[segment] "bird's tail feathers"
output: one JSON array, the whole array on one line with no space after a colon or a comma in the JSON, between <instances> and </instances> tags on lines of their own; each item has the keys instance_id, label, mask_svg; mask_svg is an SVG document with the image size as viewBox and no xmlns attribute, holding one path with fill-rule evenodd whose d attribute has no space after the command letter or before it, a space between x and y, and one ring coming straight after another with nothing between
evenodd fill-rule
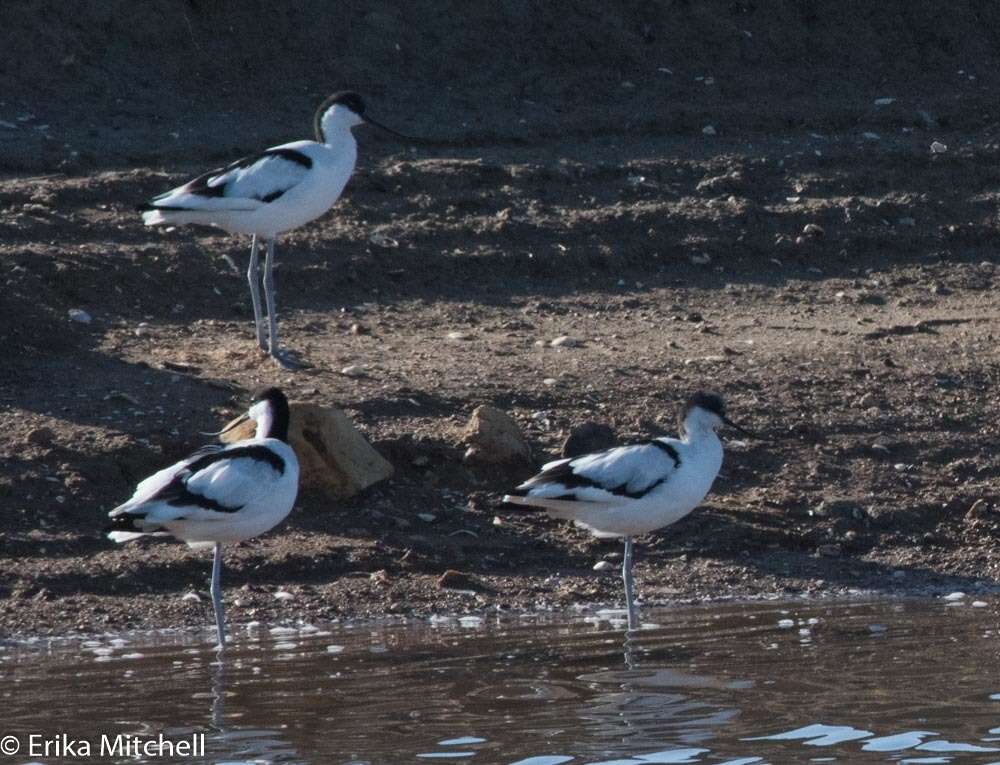
<instances>
[{"instance_id":1,"label":"bird's tail feathers","mask_svg":"<svg viewBox=\"0 0 1000 765\"><path fill-rule=\"evenodd\" d=\"M544 511L555 517L570 519L575 517L586 508L592 509L602 504L575 500L508 494L503 497L503 504L509 506L515 506L521 509L536 510Z\"/></svg>"},{"instance_id":2,"label":"bird's tail feathers","mask_svg":"<svg viewBox=\"0 0 1000 765\"><path fill-rule=\"evenodd\" d=\"M123 543L143 536L157 534L161 529L147 526L145 522L145 514L131 513L123 509L126 505L111 512L109 525L103 530L109 539L118 543Z\"/></svg>"}]
</instances>

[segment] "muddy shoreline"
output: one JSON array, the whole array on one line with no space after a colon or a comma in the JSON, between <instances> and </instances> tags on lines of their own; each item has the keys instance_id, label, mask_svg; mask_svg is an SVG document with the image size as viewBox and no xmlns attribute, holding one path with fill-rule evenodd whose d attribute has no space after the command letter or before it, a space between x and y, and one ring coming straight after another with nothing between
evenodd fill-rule
<instances>
[{"instance_id":1,"label":"muddy shoreline","mask_svg":"<svg viewBox=\"0 0 1000 765\"><path fill-rule=\"evenodd\" d=\"M210 561L176 543L143 542L118 548L100 535L107 511L129 495L136 481L200 445L200 436L241 410L247 390L278 384L294 399L342 408L397 470L393 479L340 503L307 490L283 526L226 554L225 596L233 622L414 615L620 602L619 574L592 570L621 551L563 524L500 510L498 497L558 451L572 426L606 423L621 443L675 432L676 408L695 388L714 387L765 440L728 444L723 472L702 508L661 534L639 540L636 574L640 598L657 603L771 596L993 592L1000 582L998 412L1000 133L990 100L999 74L991 10L945 9L926 3L855 4L851 13L779 2L759 12L744 3L620 5L609 22L588 3L532 26L511 2L473 10L475 24L436 8L347 3L339 27L307 1L267 13L287 38L280 62L266 44L253 62L237 52L260 34L254 12L188 3L169 19L140 5L123 15L101 1L87 6L94 24L22 3L16 24L0 25L8 97L0 105L0 342L6 350L0 381L0 636L203 625ZM404 147L362 132L359 168L335 210L281 240L277 276L284 340L314 365L300 374L280 373L254 351L244 275L247 242L207 229L152 230L141 226L133 205L197 172L269 143L306 137L313 103L345 84L365 90L379 119L438 142ZM516 419L532 449L532 465L489 467L464 463L460 430L482 403L498 407ZM471 579L473 595L438 585L448 570ZM343 47L311 68L297 65L331 39ZM241 94L254 87L268 110L247 110ZM24 49L61 49L58 67ZM303 77L300 90L278 86L292 69ZM550 346L562 334L579 339L575 347Z\"/></svg>"}]
</instances>

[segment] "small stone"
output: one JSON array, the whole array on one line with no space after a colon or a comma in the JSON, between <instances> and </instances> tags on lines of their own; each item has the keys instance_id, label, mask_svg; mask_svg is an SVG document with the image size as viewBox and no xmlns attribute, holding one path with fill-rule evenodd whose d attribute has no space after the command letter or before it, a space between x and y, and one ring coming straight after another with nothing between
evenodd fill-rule
<instances>
[{"instance_id":1,"label":"small stone","mask_svg":"<svg viewBox=\"0 0 1000 765\"><path fill-rule=\"evenodd\" d=\"M91 323L92 319L91 315L83 309L74 308L69 310L68 313L70 320L80 323L87 324Z\"/></svg>"},{"instance_id":2,"label":"small stone","mask_svg":"<svg viewBox=\"0 0 1000 765\"><path fill-rule=\"evenodd\" d=\"M201 597L197 593L192 591L187 593L181 597L181 601L186 601L201 602Z\"/></svg>"},{"instance_id":3,"label":"small stone","mask_svg":"<svg viewBox=\"0 0 1000 765\"><path fill-rule=\"evenodd\" d=\"M717 131L715 127L711 125L707 125L702 128L702 133L706 136L713 136L717 135Z\"/></svg>"},{"instance_id":4,"label":"small stone","mask_svg":"<svg viewBox=\"0 0 1000 765\"><path fill-rule=\"evenodd\" d=\"M940 128L940 124L934 115L928 111L923 109L917 110L917 114L926 130L936 130Z\"/></svg>"},{"instance_id":5,"label":"small stone","mask_svg":"<svg viewBox=\"0 0 1000 765\"><path fill-rule=\"evenodd\" d=\"M463 432L462 441L469 447L464 456L466 462L506 463L530 461L530 449L516 421L500 409L486 404L475 409Z\"/></svg>"},{"instance_id":6,"label":"small stone","mask_svg":"<svg viewBox=\"0 0 1000 765\"><path fill-rule=\"evenodd\" d=\"M605 450L615 446L616 436L614 429L605 424L593 422L585 422L572 428L562 446L561 453L563 457L572 458Z\"/></svg>"},{"instance_id":7,"label":"small stone","mask_svg":"<svg viewBox=\"0 0 1000 765\"><path fill-rule=\"evenodd\" d=\"M692 264L697 265L708 265L711 261L711 256L706 253L696 253L689 256L689 260Z\"/></svg>"},{"instance_id":8,"label":"small stone","mask_svg":"<svg viewBox=\"0 0 1000 765\"><path fill-rule=\"evenodd\" d=\"M863 409L867 409L878 404L878 400L873 392L868 392L858 399L856 403L856 406Z\"/></svg>"},{"instance_id":9,"label":"small stone","mask_svg":"<svg viewBox=\"0 0 1000 765\"><path fill-rule=\"evenodd\" d=\"M274 599L281 601L288 601L294 599L295 596L291 593L283 590L279 590L273 594Z\"/></svg>"},{"instance_id":10,"label":"small stone","mask_svg":"<svg viewBox=\"0 0 1000 765\"><path fill-rule=\"evenodd\" d=\"M474 577L468 574L451 569L447 569L439 578L437 582L438 587L442 589L450 589L470 591L490 591L490 588Z\"/></svg>"},{"instance_id":11,"label":"small stone","mask_svg":"<svg viewBox=\"0 0 1000 765\"><path fill-rule=\"evenodd\" d=\"M559 381L555 378L548 377L543 379L542 383L547 386L555 386Z\"/></svg>"},{"instance_id":12,"label":"small stone","mask_svg":"<svg viewBox=\"0 0 1000 765\"><path fill-rule=\"evenodd\" d=\"M367 328L362 325L358 323L352 323L349 329L349 332L354 335L368 334Z\"/></svg>"},{"instance_id":13,"label":"small stone","mask_svg":"<svg viewBox=\"0 0 1000 765\"><path fill-rule=\"evenodd\" d=\"M425 455L418 455L413 458L411 462L414 466L419 467L423 467L429 464L430 458Z\"/></svg>"},{"instance_id":14,"label":"small stone","mask_svg":"<svg viewBox=\"0 0 1000 765\"><path fill-rule=\"evenodd\" d=\"M877 106L886 106L892 104L896 99L889 97L882 97L874 100L874 104Z\"/></svg>"},{"instance_id":15,"label":"small stone","mask_svg":"<svg viewBox=\"0 0 1000 765\"><path fill-rule=\"evenodd\" d=\"M613 564L607 561L602 560L598 562L593 566L593 570L599 572L609 571L615 568Z\"/></svg>"},{"instance_id":16,"label":"small stone","mask_svg":"<svg viewBox=\"0 0 1000 765\"><path fill-rule=\"evenodd\" d=\"M992 514L991 508L985 499L980 498L974 502L966 513L965 518L969 520L979 520L989 518Z\"/></svg>"},{"instance_id":17,"label":"small stone","mask_svg":"<svg viewBox=\"0 0 1000 765\"><path fill-rule=\"evenodd\" d=\"M942 154L948 151L948 146L938 141L933 141L930 146L930 150L932 154Z\"/></svg>"},{"instance_id":18,"label":"small stone","mask_svg":"<svg viewBox=\"0 0 1000 765\"><path fill-rule=\"evenodd\" d=\"M359 364L355 364L344 367L340 371L341 374L348 377L357 378L362 377L367 375L367 368L363 365Z\"/></svg>"},{"instance_id":19,"label":"small stone","mask_svg":"<svg viewBox=\"0 0 1000 765\"><path fill-rule=\"evenodd\" d=\"M839 544L823 544L816 549L820 556L827 557L840 557L842 553L841 548Z\"/></svg>"},{"instance_id":20,"label":"small stone","mask_svg":"<svg viewBox=\"0 0 1000 765\"><path fill-rule=\"evenodd\" d=\"M26 436L26 440L29 444L37 446L49 446L55 441L55 433L52 429L42 426L31 429Z\"/></svg>"},{"instance_id":21,"label":"small stone","mask_svg":"<svg viewBox=\"0 0 1000 765\"><path fill-rule=\"evenodd\" d=\"M555 338L548 344L552 347L577 347L581 345L582 341L571 336L564 335Z\"/></svg>"},{"instance_id":22,"label":"small stone","mask_svg":"<svg viewBox=\"0 0 1000 765\"><path fill-rule=\"evenodd\" d=\"M880 140L879 134L869 131L865 131L867 132L862 133L862 137L868 140Z\"/></svg>"},{"instance_id":23,"label":"small stone","mask_svg":"<svg viewBox=\"0 0 1000 765\"><path fill-rule=\"evenodd\" d=\"M417 516L420 520L430 524L436 520L436 515L429 513L418 513Z\"/></svg>"},{"instance_id":24,"label":"small stone","mask_svg":"<svg viewBox=\"0 0 1000 765\"><path fill-rule=\"evenodd\" d=\"M116 401L125 403L135 407L140 406L140 402L133 396L127 393L120 391L112 391L103 398L104 401Z\"/></svg>"},{"instance_id":25,"label":"small stone","mask_svg":"<svg viewBox=\"0 0 1000 765\"><path fill-rule=\"evenodd\" d=\"M966 597L965 593L960 591L956 591L944 596L942 600L953 602L962 600Z\"/></svg>"},{"instance_id":26,"label":"small stone","mask_svg":"<svg viewBox=\"0 0 1000 765\"><path fill-rule=\"evenodd\" d=\"M376 231L369 236L369 242L376 246L384 248L396 248L399 246L399 242L395 239L384 234Z\"/></svg>"},{"instance_id":27,"label":"small stone","mask_svg":"<svg viewBox=\"0 0 1000 765\"><path fill-rule=\"evenodd\" d=\"M447 339L453 341L466 341L472 339L472 335L468 333L460 331L452 331L447 334Z\"/></svg>"},{"instance_id":28,"label":"small stone","mask_svg":"<svg viewBox=\"0 0 1000 765\"><path fill-rule=\"evenodd\" d=\"M817 238L821 237L825 235L825 230L817 224L813 223L809 223L804 226L802 233L805 235Z\"/></svg>"}]
</instances>

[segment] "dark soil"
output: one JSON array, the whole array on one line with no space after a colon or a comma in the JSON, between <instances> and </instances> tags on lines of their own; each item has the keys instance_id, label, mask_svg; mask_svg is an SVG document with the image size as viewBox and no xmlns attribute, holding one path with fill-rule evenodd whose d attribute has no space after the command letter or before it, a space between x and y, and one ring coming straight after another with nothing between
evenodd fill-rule
<instances>
[{"instance_id":1,"label":"dark soil","mask_svg":"<svg viewBox=\"0 0 1000 765\"><path fill-rule=\"evenodd\" d=\"M236 621L537 607L620 600L620 578L591 568L621 551L561 523L497 509L498 497L533 469L465 465L459 431L476 405L490 403L512 413L527 433L539 463L557 452L570 428L587 420L610 424L622 441L674 431L677 405L694 388L713 387L763 440L729 444L723 473L702 509L639 545L637 579L645 601L880 591L905 594L995 588L1000 583L998 413L998 258L1000 10L995 4L743 2L603 3L337 3L125 3L5 2L0 9L0 339L6 352L0 368L0 630L9 634L205 623L210 606L183 596L206 588L209 558L159 540L117 547L100 535L106 512L129 495L136 481L196 446L261 383L279 384L297 399L342 407L397 469L395 478L343 503L305 491L289 520L274 532L226 552L228 615ZM279 305L286 342L314 365L301 374L282 373L255 352L244 276L247 242L207 229L144 229L133 204L209 166L270 143L308 136L312 109L325 93L348 86L363 90L377 119L432 141L402 146L362 129L359 169L333 212L279 242ZM564 333L584 341L578 348L551 348L548 341ZM339 372L353 363L369 369L358 379ZM89 325L69 320L71 308L91 314Z\"/></svg>"}]
</instances>

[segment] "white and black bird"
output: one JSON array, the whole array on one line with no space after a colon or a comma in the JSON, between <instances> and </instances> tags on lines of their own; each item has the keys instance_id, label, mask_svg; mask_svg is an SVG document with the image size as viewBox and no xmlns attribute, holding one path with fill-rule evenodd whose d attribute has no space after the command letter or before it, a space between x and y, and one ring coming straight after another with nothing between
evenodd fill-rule
<instances>
[{"instance_id":1,"label":"white and black bird","mask_svg":"<svg viewBox=\"0 0 1000 765\"><path fill-rule=\"evenodd\" d=\"M256 436L227 445L209 445L181 461L152 475L139 483L131 499L110 512L109 538L117 542L124 542L143 536L172 536L195 548L214 547L214 559L210 590L214 606L219 645L225 645L224 615L220 590L220 576L223 544L239 542L263 534L281 522L291 510L298 491L299 468L297 458L288 443L289 407L285 394L275 388L268 388L255 394L248 412L227 425L223 434L250 418L256 422Z\"/></svg>"},{"instance_id":2,"label":"white and black bird","mask_svg":"<svg viewBox=\"0 0 1000 765\"><path fill-rule=\"evenodd\" d=\"M226 167L210 171L139 206L145 225L203 224L219 227L230 233L252 235L252 241L248 273L258 346L285 369L301 366L279 347L273 271L275 239L279 235L315 219L331 208L341 195L355 167L358 149L351 129L366 122L401 138L408 138L380 124L367 115L363 99L355 92L339 92L327 98L316 112L314 123L316 140L286 143L236 161ZM266 246L263 281L268 327L266 340L259 286L259 250L262 243Z\"/></svg>"},{"instance_id":3,"label":"white and black bird","mask_svg":"<svg viewBox=\"0 0 1000 765\"><path fill-rule=\"evenodd\" d=\"M625 545L623 571L629 630L636 627L632 571L633 537L653 531L677 522L700 504L710 489L722 465L723 447L715 431L725 424L745 434L751 434L727 418L723 399L714 393L699 392L689 399L681 413L681 438L662 437L639 444L619 447L574 458L557 460L544 465L541 472L504 497L506 503L543 510L551 517L570 520L601 538L623 537Z\"/></svg>"}]
</instances>

